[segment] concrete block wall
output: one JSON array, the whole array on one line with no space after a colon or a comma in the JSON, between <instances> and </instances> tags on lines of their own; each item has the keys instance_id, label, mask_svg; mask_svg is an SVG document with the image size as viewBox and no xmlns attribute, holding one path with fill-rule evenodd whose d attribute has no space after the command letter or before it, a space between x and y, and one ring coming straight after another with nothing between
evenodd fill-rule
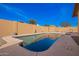
<instances>
[{"instance_id":1,"label":"concrete block wall","mask_svg":"<svg viewBox=\"0 0 79 59\"><path fill-rule=\"evenodd\" d=\"M30 34L35 33L36 26L31 24L27 24L19 22L18 23L18 34Z\"/></svg>"},{"instance_id":2,"label":"concrete block wall","mask_svg":"<svg viewBox=\"0 0 79 59\"><path fill-rule=\"evenodd\" d=\"M78 28L76 27L71 28L71 27L66 28L62 28L53 26L46 27L48 26L37 26L32 24L28 24L20 22L10 21L1 19L0 22L0 36L2 36L13 35L17 33L18 34L29 34L36 33L49 32L55 32L53 31L58 32L73 32L71 31L75 32L78 32Z\"/></svg>"},{"instance_id":3,"label":"concrete block wall","mask_svg":"<svg viewBox=\"0 0 79 59\"><path fill-rule=\"evenodd\" d=\"M42 26L36 26L36 31L37 33L48 32L48 27Z\"/></svg>"},{"instance_id":4,"label":"concrete block wall","mask_svg":"<svg viewBox=\"0 0 79 59\"><path fill-rule=\"evenodd\" d=\"M57 27L53 26L49 26L49 28L48 32L57 32Z\"/></svg>"},{"instance_id":5,"label":"concrete block wall","mask_svg":"<svg viewBox=\"0 0 79 59\"><path fill-rule=\"evenodd\" d=\"M16 29L16 24L15 23L17 22L11 21L6 20L6 21L4 20L0 20L0 36L13 35L15 33Z\"/></svg>"}]
</instances>

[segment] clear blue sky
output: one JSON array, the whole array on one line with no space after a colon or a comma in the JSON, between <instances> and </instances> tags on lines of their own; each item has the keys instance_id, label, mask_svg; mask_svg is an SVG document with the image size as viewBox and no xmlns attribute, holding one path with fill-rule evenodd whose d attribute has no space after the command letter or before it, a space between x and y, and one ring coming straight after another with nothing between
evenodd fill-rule
<instances>
[{"instance_id":1,"label":"clear blue sky","mask_svg":"<svg viewBox=\"0 0 79 59\"><path fill-rule=\"evenodd\" d=\"M52 3L44 3L40 4L42 3L38 4L39 3L35 4L37 3L30 4L32 3L26 4L27 3L23 4L18 3L14 4L10 3L11 4L0 4L0 19L5 19L18 21L22 21L28 23L28 20L31 19L35 19L39 25L43 25L47 24L52 25L60 26L60 23L66 21L72 24L72 26L77 26L77 17L72 18L72 14L74 9L74 4L72 3L73 4L64 3L66 4L58 3L60 4Z\"/></svg>"}]
</instances>

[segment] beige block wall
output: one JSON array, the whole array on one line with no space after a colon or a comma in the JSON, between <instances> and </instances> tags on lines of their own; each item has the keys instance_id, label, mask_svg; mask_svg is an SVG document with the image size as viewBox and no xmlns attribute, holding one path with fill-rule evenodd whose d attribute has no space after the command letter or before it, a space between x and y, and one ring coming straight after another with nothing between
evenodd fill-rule
<instances>
[{"instance_id":1,"label":"beige block wall","mask_svg":"<svg viewBox=\"0 0 79 59\"><path fill-rule=\"evenodd\" d=\"M48 32L48 27L44 26L36 26L36 29L37 33Z\"/></svg>"},{"instance_id":2,"label":"beige block wall","mask_svg":"<svg viewBox=\"0 0 79 59\"><path fill-rule=\"evenodd\" d=\"M49 32L55 32L53 31L60 32L78 32L78 27L74 27L74 28L69 27L65 28L67 27L63 28L52 26L46 27L48 26L38 26L30 24L23 23L19 22L18 23L13 21L4 20L0 20L0 36L14 35L15 33L22 34L29 34L36 33ZM18 24L18 25L17 26L17 24ZM49 29L49 30L48 31L48 29Z\"/></svg>"},{"instance_id":3,"label":"beige block wall","mask_svg":"<svg viewBox=\"0 0 79 59\"><path fill-rule=\"evenodd\" d=\"M76 27L67 27L63 28L59 28L57 29L59 33L60 32L78 32L78 28Z\"/></svg>"},{"instance_id":4,"label":"beige block wall","mask_svg":"<svg viewBox=\"0 0 79 59\"><path fill-rule=\"evenodd\" d=\"M28 34L35 33L35 30L36 26L31 24L29 24L18 22L18 34Z\"/></svg>"},{"instance_id":5,"label":"beige block wall","mask_svg":"<svg viewBox=\"0 0 79 59\"><path fill-rule=\"evenodd\" d=\"M58 28L58 32L70 32L70 28L68 27L61 27L63 28Z\"/></svg>"},{"instance_id":6,"label":"beige block wall","mask_svg":"<svg viewBox=\"0 0 79 59\"><path fill-rule=\"evenodd\" d=\"M73 28L72 29L73 32L78 32L78 27L75 27Z\"/></svg>"},{"instance_id":7,"label":"beige block wall","mask_svg":"<svg viewBox=\"0 0 79 59\"><path fill-rule=\"evenodd\" d=\"M0 20L0 36L13 35L14 34L16 29L15 28L15 24L16 22L5 20Z\"/></svg>"},{"instance_id":8,"label":"beige block wall","mask_svg":"<svg viewBox=\"0 0 79 59\"><path fill-rule=\"evenodd\" d=\"M53 26L49 26L49 32L57 32L57 27Z\"/></svg>"}]
</instances>

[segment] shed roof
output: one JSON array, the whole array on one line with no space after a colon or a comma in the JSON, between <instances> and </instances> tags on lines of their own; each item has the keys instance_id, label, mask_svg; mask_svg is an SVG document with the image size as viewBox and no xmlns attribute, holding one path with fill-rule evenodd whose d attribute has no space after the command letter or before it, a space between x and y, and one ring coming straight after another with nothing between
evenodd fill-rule
<instances>
[{"instance_id":1,"label":"shed roof","mask_svg":"<svg viewBox=\"0 0 79 59\"><path fill-rule=\"evenodd\" d=\"M75 16L79 16L78 15L79 3L76 3L74 8L73 17Z\"/></svg>"}]
</instances>

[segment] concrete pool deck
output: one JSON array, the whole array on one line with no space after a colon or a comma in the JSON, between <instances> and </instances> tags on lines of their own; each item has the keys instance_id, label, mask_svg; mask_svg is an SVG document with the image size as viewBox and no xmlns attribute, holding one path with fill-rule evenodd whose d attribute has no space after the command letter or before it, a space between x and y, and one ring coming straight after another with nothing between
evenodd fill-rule
<instances>
[{"instance_id":1,"label":"concrete pool deck","mask_svg":"<svg viewBox=\"0 0 79 59\"><path fill-rule=\"evenodd\" d=\"M47 50L42 52L33 52L26 49L25 49L18 45L18 43L22 42L22 41L18 41L16 40L17 42L13 41L13 42L15 42L16 44L12 43L12 41L11 42L12 45L10 45L4 48L0 49L0 53L2 53L0 55L3 55L4 56L4 55L8 55L8 56L36 56L37 54L38 56L72 56L73 55L73 56L79 56L79 46L76 44L76 42L72 39L70 35L64 35L60 39L55 42L55 44L52 45L51 47ZM13 38L10 36L9 37L6 37L2 39L9 39L9 40L15 40L15 38ZM9 39L9 38L12 38L12 39ZM19 36L19 35L18 35ZM22 36L22 35L21 36ZM10 42L10 41L9 41ZM18 42L18 43L17 42Z\"/></svg>"},{"instance_id":2,"label":"concrete pool deck","mask_svg":"<svg viewBox=\"0 0 79 59\"><path fill-rule=\"evenodd\" d=\"M5 36L7 37L2 37L3 40L6 41L6 44L2 45L1 47L0 45L0 49L7 47L12 45L19 44L22 42L23 42L23 40L19 40L15 38L14 38L11 36Z\"/></svg>"},{"instance_id":3,"label":"concrete pool deck","mask_svg":"<svg viewBox=\"0 0 79 59\"><path fill-rule=\"evenodd\" d=\"M11 45L13 46L9 46L5 48L1 49L0 50L0 56L33 56L37 55L36 52L32 52L21 47L22 46L16 45Z\"/></svg>"}]
</instances>

